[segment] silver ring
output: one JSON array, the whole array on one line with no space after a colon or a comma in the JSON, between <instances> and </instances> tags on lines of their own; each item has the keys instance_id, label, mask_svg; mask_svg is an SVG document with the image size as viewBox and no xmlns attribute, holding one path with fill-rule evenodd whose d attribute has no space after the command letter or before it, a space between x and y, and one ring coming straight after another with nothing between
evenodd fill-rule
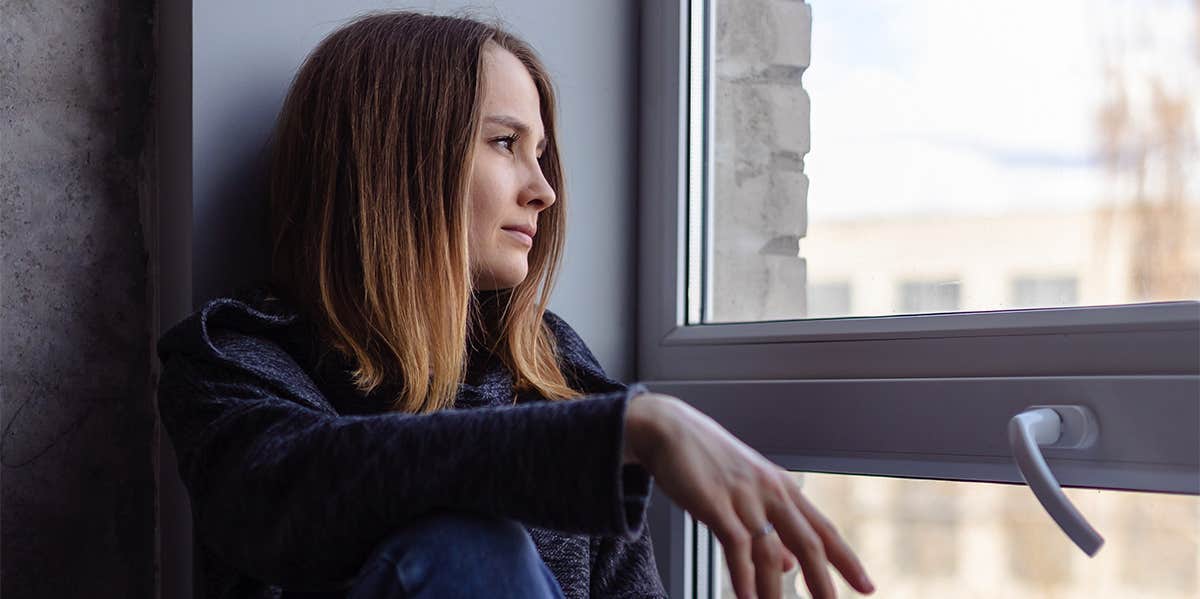
<instances>
[{"instance_id":1,"label":"silver ring","mask_svg":"<svg viewBox=\"0 0 1200 599\"><path fill-rule=\"evenodd\" d=\"M756 539L763 536L770 534L774 531L774 527L772 523L767 522L753 535L752 539Z\"/></svg>"}]
</instances>

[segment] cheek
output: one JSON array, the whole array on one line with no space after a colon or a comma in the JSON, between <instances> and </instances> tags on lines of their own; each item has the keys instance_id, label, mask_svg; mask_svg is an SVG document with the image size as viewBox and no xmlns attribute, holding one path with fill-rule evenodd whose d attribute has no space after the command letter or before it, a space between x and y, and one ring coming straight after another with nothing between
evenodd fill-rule
<instances>
[{"instance_id":1,"label":"cheek","mask_svg":"<svg viewBox=\"0 0 1200 599\"><path fill-rule=\"evenodd\" d=\"M490 209L486 198L474 198L478 200L472 206L468 236L468 250L472 257L472 261L485 260L495 252L495 248L498 244L497 239L501 223L498 215L494 209Z\"/></svg>"},{"instance_id":2,"label":"cheek","mask_svg":"<svg viewBox=\"0 0 1200 599\"><path fill-rule=\"evenodd\" d=\"M502 203L503 193L503 184L496 179L478 175L473 181L470 199L470 207L471 229L474 234L482 236L488 236L501 225L504 214Z\"/></svg>"},{"instance_id":3,"label":"cheek","mask_svg":"<svg viewBox=\"0 0 1200 599\"><path fill-rule=\"evenodd\" d=\"M473 244L487 243L491 236L490 232L494 224L494 215L481 203L476 203L470 215L470 237L469 242Z\"/></svg>"},{"instance_id":4,"label":"cheek","mask_svg":"<svg viewBox=\"0 0 1200 599\"><path fill-rule=\"evenodd\" d=\"M468 250L472 263L477 263L482 259L486 260L486 256L491 253L490 249L492 242L488 234L486 223L473 214L468 236Z\"/></svg>"}]
</instances>

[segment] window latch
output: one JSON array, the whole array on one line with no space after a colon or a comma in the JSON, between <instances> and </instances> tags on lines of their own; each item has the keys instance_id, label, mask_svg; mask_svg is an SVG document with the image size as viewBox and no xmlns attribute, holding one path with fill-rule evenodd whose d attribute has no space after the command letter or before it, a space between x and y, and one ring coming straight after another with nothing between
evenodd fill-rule
<instances>
[{"instance_id":1,"label":"window latch","mask_svg":"<svg viewBox=\"0 0 1200 599\"><path fill-rule=\"evenodd\" d=\"M1067 449L1084 449L1094 444L1098 434L1098 422L1093 412L1085 406L1073 405L1032 406L1012 417L1008 425L1008 438L1018 470L1045 510L1069 538L1089 556L1094 556L1105 541L1065 495L1059 483L1050 470L1042 453L1042 448Z\"/></svg>"}]
</instances>

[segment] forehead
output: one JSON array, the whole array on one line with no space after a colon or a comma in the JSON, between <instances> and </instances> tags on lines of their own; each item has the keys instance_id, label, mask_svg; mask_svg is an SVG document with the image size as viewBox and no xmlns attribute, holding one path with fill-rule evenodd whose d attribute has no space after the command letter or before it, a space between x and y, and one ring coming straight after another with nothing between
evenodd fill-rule
<instances>
[{"instance_id":1,"label":"forehead","mask_svg":"<svg viewBox=\"0 0 1200 599\"><path fill-rule=\"evenodd\" d=\"M539 97L535 83L525 67L511 52L489 43L485 48L483 55L484 83L482 105L483 117L501 114L515 117L528 124L536 130L540 130L542 125L540 112Z\"/></svg>"}]
</instances>

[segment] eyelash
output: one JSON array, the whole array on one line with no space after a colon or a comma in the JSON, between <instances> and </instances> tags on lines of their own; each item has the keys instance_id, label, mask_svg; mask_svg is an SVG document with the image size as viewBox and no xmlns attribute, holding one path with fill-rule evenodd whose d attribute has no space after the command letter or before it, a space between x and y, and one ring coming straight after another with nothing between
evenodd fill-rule
<instances>
[{"instance_id":1,"label":"eyelash","mask_svg":"<svg viewBox=\"0 0 1200 599\"><path fill-rule=\"evenodd\" d=\"M502 142L506 141L510 144L507 149L510 153L512 151L512 147L520 138L520 136L516 134L510 134L510 135L494 139L493 141L498 142Z\"/></svg>"},{"instance_id":2,"label":"eyelash","mask_svg":"<svg viewBox=\"0 0 1200 599\"><path fill-rule=\"evenodd\" d=\"M511 134L506 136L496 138L491 141L496 142L508 142L509 144L507 151L511 153L512 151L512 146L514 146L521 137L517 134ZM539 162L543 159L544 155L542 156L538 156L537 159Z\"/></svg>"}]
</instances>

